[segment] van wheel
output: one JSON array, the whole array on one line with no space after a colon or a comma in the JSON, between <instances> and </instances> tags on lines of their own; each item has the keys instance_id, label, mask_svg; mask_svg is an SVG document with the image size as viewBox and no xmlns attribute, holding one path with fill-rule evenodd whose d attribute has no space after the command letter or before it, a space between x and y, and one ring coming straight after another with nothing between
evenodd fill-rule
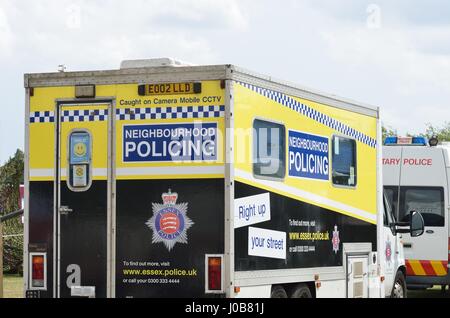
<instances>
[{"instance_id":1,"label":"van wheel","mask_svg":"<svg viewBox=\"0 0 450 318\"><path fill-rule=\"evenodd\" d=\"M292 295L291 293L291 298L312 298L312 295L310 290L306 284L298 284L293 290Z\"/></svg>"},{"instance_id":2,"label":"van wheel","mask_svg":"<svg viewBox=\"0 0 450 318\"><path fill-rule=\"evenodd\" d=\"M282 286L277 285L272 287L271 298L288 298L287 294L285 290Z\"/></svg>"},{"instance_id":3,"label":"van wheel","mask_svg":"<svg viewBox=\"0 0 450 318\"><path fill-rule=\"evenodd\" d=\"M404 275L401 271L398 271L396 275L394 285L391 294L391 298L405 298L407 297L406 286Z\"/></svg>"}]
</instances>

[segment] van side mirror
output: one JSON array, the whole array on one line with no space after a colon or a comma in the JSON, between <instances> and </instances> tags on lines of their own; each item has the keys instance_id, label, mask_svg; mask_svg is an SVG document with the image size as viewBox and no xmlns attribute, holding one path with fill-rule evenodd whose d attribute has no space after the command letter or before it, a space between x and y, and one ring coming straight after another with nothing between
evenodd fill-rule
<instances>
[{"instance_id":1,"label":"van side mirror","mask_svg":"<svg viewBox=\"0 0 450 318\"><path fill-rule=\"evenodd\" d=\"M403 222L395 223L395 232L398 233L406 233L410 234L411 237L416 237L421 236L424 232L424 220L422 216L419 212L413 210L413 211L410 212L409 218L409 222Z\"/></svg>"},{"instance_id":2,"label":"van side mirror","mask_svg":"<svg viewBox=\"0 0 450 318\"><path fill-rule=\"evenodd\" d=\"M424 220L422 216L419 212L415 211L411 211L410 214L410 233L411 237L416 237L421 236L424 232Z\"/></svg>"}]
</instances>

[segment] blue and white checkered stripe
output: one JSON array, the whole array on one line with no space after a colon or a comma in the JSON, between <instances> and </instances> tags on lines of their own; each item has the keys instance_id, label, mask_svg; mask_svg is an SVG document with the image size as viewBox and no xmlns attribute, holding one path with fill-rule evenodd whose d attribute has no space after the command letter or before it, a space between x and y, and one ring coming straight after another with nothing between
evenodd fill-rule
<instances>
[{"instance_id":1,"label":"blue and white checkered stripe","mask_svg":"<svg viewBox=\"0 0 450 318\"><path fill-rule=\"evenodd\" d=\"M30 115L30 123L54 123L55 119L54 112L52 111L42 111L38 112L31 112Z\"/></svg>"},{"instance_id":2,"label":"blue and white checkered stripe","mask_svg":"<svg viewBox=\"0 0 450 318\"><path fill-rule=\"evenodd\" d=\"M95 110L64 110L62 113L61 121L64 122L84 122L99 121L103 121L107 120L108 116L108 110L106 109L100 109Z\"/></svg>"},{"instance_id":3,"label":"blue and white checkered stripe","mask_svg":"<svg viewBox=\"0 0 450 318\"><path fill-rule=\"evenodd\" d=\"M377 144L376 140L354 129L349 126L302 103L287 95L278 92L241 82L236 82L239 84L282 105L291 109L302 115L303 115L341 133L357 140L371 147L375 148Z\"/></svg>"},{"instance_id":4,"label":"blue and white checkered stripe","mask_svg":"<svg viewBox=\"0 0 450 318\"><path fill-rule=\"evenodd\" d=\"M95 110L66 110L62 112L61 122L84 122L103 121L107 120L108 116L108 111L109 110L105 109ZM30 123L55 123L55 113L52 111L41 111L39 112L32 112L30 115Z\"/></svg>"},{"instance_id":5,"label":"blue and white checkered stripe","mask_svg":"<svg viewBox=\"0 0 450 318\"><path fill-rule=\"evenodd\" d=\"M210 106L187 106L163 107L141 108L136 108L116 109L116 120L133 120L164 119L209 118L218 118L225 117L225 105L212 105Z\"/></svg>"}]
</instances>

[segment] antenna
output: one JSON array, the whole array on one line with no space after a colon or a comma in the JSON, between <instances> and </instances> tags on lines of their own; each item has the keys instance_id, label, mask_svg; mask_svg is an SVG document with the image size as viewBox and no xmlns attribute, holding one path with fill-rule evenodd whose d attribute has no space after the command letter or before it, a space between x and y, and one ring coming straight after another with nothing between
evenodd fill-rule
<instances>
[{"instance_id":1,"label":"antenna","mask_svg":"<svg viewBox=\"0 0 450 318\"><path fill-rule=\"evenodd\" d=\"M67 68L64 64L60 64L59 66L58 64L58 72L62 73L65 72L66 68Z\"/></svg>"}]
</instances>

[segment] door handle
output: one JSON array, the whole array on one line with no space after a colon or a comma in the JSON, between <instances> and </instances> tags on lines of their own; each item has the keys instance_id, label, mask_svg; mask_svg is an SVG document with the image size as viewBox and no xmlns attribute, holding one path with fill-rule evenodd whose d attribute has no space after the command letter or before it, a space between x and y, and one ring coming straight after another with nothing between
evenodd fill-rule
<instances>
[{"instance_id":1,"label":"door handle","mask_svg":"<svg viewBox=\"0 0 450 318\"><path fill-rule=\"evenodd\" d=\"M434 234L434 231L432 230L427 230L426 233L429 234Z\"/></svg>"},{"instance_id":2,"label":"door handle","mask_svg":"<svg viewBox=\"0 0 450 318\"><path fill-rule=\"evenodd\" d=\"M347 281L350 281L350 278L353 271L353 268L352 263L349 263L348 266L349 268L346 270L350 269L348 272L347 277Z\"/></svg>"},{"instance_id":3,"label":"door handle","mask_svg":"<svg viewBox=\"0 0 450 318\"><path fill-rule=\"evenodd\" d=\"M73 209L72 209L67 206L60 206L59 210L60 214L64 215L68 215L69 213L73 212Z\"/></svg>"}]
</instances>

